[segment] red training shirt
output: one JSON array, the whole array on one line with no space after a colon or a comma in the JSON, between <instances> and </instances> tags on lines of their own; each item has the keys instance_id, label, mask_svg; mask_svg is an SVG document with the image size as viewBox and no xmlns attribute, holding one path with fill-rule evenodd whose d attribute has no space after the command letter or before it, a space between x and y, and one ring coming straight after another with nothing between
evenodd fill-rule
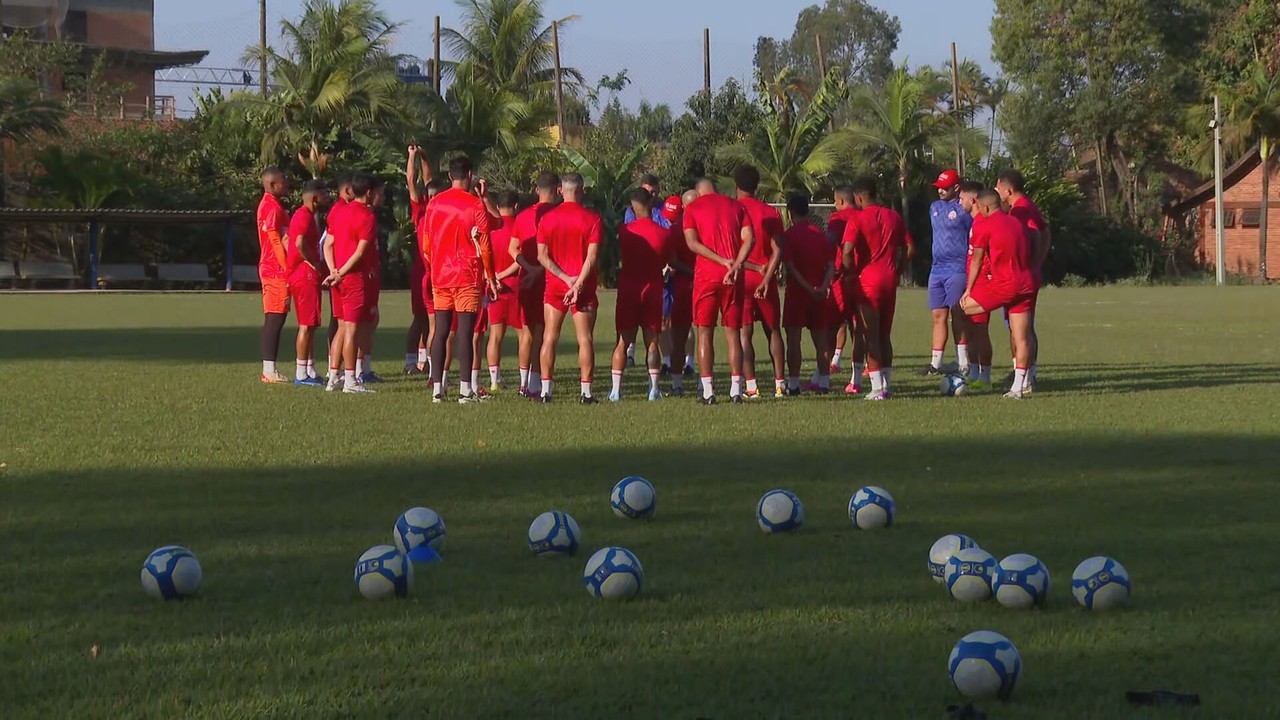
<instances>
[{"instance_id":1,"label":"red training shirt","mask_svg":"<svg viewBox=\"0 0 1280 720\"><path fill-rule=\"evenodd\" d=\"M275 233L281 242L287 244L285 239L290 221L288 213L278 198L265 192L256 211L257 227L260 246L259 274L261 279L286 279L286 269L281 263L270 238L271 234Z\"/></svg>"},{"instance_id":2,"label":"red training shirt","mask_svg":"<svg viewBox=\"0 0 1280 720\"><path fill-rule=\"evenodd\" d=\"M827 225L827 235L830 242L834 247L835 257L836 278L843 276L842 258L843 240L846 229L850 221L857 216L859 210L854 206L850 206L835 212L829 217Z\"/></svg>"},{"instance_id":3,"label":"red training shirt","mask_svg":"<svg viewBox=\"0 0 1280 720\"><path fill-rule=\"evenodd\" d=\"M516 222L516 216L501 216L502 225L491 232L491 242L495 252L495 272L500 273L517 264L508 251ZM519 273L508 276L502 280L502 285L512 292L517 291L519 287Z\"/></svg>"},{"instance_id":4,"label":"red training shirt","mask_svg":"<svg viewBox=\"0 0 1280 720\"><path fill-rule=\"evenodd\" d=\"M694 230L703 244L714 253L729 261L736 259L743 243L741 229L751 227L751 221L744 207L735 200L719 194L713 194L700 197L686 207L682 224L685 231ZM698 284L711 284L722 283L727 273L727 267L698 255L696 259L694 280Z\"/></svg>"},{"instance_id":5,"label":"red training shirt","mask_svg":"<svg viewBox=\"0 0 1280 720\"><path fill-rule=\"evenodd\" d=\"M557 205L550 203L538 202L534 205L522 211L517 215L515 226L512 232L520 240L520 256L533 266L540 266L537 249L537 234L542 218ZM521 276L526 274L522 267Z\"/></svg>"},{"instance_id":6,"label":"red training shirt","mask_svg":"<svg viewBox=\"0 0 1280 720\"><path fill-rule=\"evenodd\" d=\"M355 253L360 241L367 241L368 245L358 264L352 269L352 273L367 272L377 267L376 219L372 210L364 202L350 202L343 210L341 223L335 235L334 248L334 258L340 270Z\"/></svg>"},{"instance_id":7,"label":"red training shirt","mask_svg":"<svg viewBox=\"0 0 1280 720\"><path fill-rule=\"evenodd\" d=\"M569 276L574 277L580 274L584 266L590 245L600 245L602 238L602 221L599 215L577 203L566 201L547 212L539 222L536 235L538 246L547 246L550 258ZM548 276L548 286L567 292L568 288L559 277ZM584 288L594 288L598 279L593 273L584 284Z\"/></svg>"},{"instance_id":8,"label":"red training shirt","mask_svg":"<svg viewBox=\"0 0 1280 720\"><path fill-rule=\"evenodd\" d=\"M832 264L831 255L831 243L828 237L807 219L800 219L785 233L784 252L784 259L792 264L798 274L814 288L820 288L828 268Z\"/></svg>"},{"instance_id":9,"label":"red training shirt","mask_svg":"<svg viewBox=\"0 0 1280 720\"><path fill-rule=\"evenodd\" d=\"M424 228L429 244L429 258L432 286L436 288L476 287L483 283L486 272L485 262L492 263L489 215L481 199L463 189L451 188L436 195L427 206L423 221Z\"/></svg>"},{"instance_id":10,"label":"red training shirt","mask_svg":"<svg viewBox=\"0 0 1280 720\"><path fill-rule=\"evenodd\" d=\"M966 263L966 275L971 268L974 245L974 240L979 234L982 223L986 221L986 216L979 211L973 218L970 234L968 256ZM985 252L982 262L979 278L990 278L990 254Z\"/></svg>"},{"instance_id":11,"label":"red training shirt","mask_svg":"<svg viewBox=\"0 0 1280 720\"><path fill-rule=\"evenodd\" d=\"M661 284L663 280L663 271L672 255L673 237L670 228L664 228L649 217L642 217L619 229L619 246L621 257L621 266L618 281L620 285L624 283L647 284Z\"/></svg>"},{"instance_id":12,"label":"red training shirt","mask_svg":"<svg viewBox=\"0 0 1280 720\"><path fill-rule=\"evenodd\" d=\"M997 210L982 222L972 241L973 248L982 248L990 257L990 281L1008 286L1021 293L1029 293L1035 289L1030 268L1030 253L1023 224L1017 218Z\"/></svg>"},{"instance_id":13,"label":"red training shirt","mask_svg":"<svg viewBox=\"0 0 1280 720\"><path fill-rule=\"evenodd\" d=\"M843 244L853 244L855 265L853 274L864 280L871 279L896 282L899 274L899 250L907 246L907 231L902 217L894 210L878 205L872 205L862 209L848 222L843 239Z\"/></svg>"},{"instance_id":14,"label":"red training shirt","mask_svg":"<svg viewBox=\"0 0 1280 720\"><path fill-rule=\"evenodd\" d=\"M303 236L303 243L314 250L318 248L319 230L314 211L304 205L298 209L290 220L286 242L288 272L290 276L301 266L305 264L305 257L297 247L296 240L299 236Z\"/></svg>"},{"instance_id":15,"label":"red training shirt","mask_svg":"<svg viewBox=\"0 0 1280 720\"><path fill-rule=\"evenodd\" d=\"M755 239L755 242L747 258L747 262L761 266L767 266L772 250L772 239L783 235L784 228L781 216L775 208L755 197L739 197L738 202L743 206L749 216Z\"/></svg>"}]
</instances>

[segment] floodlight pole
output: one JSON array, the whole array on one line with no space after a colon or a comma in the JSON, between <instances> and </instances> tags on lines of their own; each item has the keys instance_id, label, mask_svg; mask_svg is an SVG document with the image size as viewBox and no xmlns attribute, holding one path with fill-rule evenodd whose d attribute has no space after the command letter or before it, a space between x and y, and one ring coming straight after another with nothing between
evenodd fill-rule
<instances>
[{"instance_id":1,"label":"floodlight pole","mask_svg":"<svg viewBox=\"0 0 1280 720\"><path fill-rule=\"evenodd\" d=\"M262 97L266 97L268 93L267 75L268 71L267 50L267 0L260 0L260 89Z\"/></svg>"},{"instance_id":2,"label":"floodlight pole","mask_svg":"<svg viewBox=\"0 0 1280 720\"><path fill-rule=\"evenodd\" d=\"M562 69L558 28L558 22L552 22L553 49L555 60L555 98L558 138L560 145L564 145L566 140L565 135L565 123L563 97Z\"/></svg>"},{"instance_id":3,"label":"floodlight pole","mask_svg":"<svg viewBox=\"0 0 1280 720\"><path fill-rule=\"evenodd\" d=\"M1215 250L1216 284L1222 286L1226 284L1225 236L1224 220L1225 216L1223 204L1224 200L1223 139L1221 109L1219 96L1214 95L1214 119L1213 123L1214 137L1215 223Z\"/></svg>"}]
</instances>

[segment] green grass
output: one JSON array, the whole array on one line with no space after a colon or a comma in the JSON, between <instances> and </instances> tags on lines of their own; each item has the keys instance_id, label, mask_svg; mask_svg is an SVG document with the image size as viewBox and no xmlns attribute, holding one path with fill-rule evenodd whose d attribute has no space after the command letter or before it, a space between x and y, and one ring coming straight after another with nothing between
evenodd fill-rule
<instances>
[{"instance_id":1,"label":"green grass","mask_svg":"<svg viewBox=\"0 0 1280 720\"><path fill-rule=\"evenodd\" d=\"M257 384L257 297L246 295L0 296L0 463L0 707L5 718L180 717L933 718L957 698L944 671L951 645L966 632L985 628L1008 634L1023 654L1025 673L1012 702L983 704L994 718L1166 717L1125 707L1124 690L1162 688L1203 693L1205 718L1271 718L1280 714L1273 678L1280 659L1280 561L1275 554L1280 463L1279 294L1272 288L1113 288L1045 292L1040 320L1044 361L1035 399L1017 404L994 396L943 400L932 382L910 376L929 346L923 292L905 293L898 312L899 399L883 405L828 398L702 408L686 398L585 408L567 402L546 408L505 396L483 407L431 406L421 386L398 378L373 398ZM1049 564L1055 582L1048 608L1026 613L953 603L925 571L927 548L946 532L967 532L996 555L1031 552ZM397 513L419 503L439 510L449 525L444 564L421 567L411 600L378 604L360 600L350 579L355 559L369 546L387 542ZM137 574L149 550L171 542L194 549L206 573L199 599L165 605L143 595ZM590 599L579 579L586 555L607 543L635 550L646 570L646 592L635 602L611 605ZM1094 554L1112 554L1130 569L1135 595L1123 611L1091 615L1071 602L1068 579L1077 562ZM569 511L583 527L585 551L573 560L535 560L525 548L524 531L535 514L554 507ZM889 532L855 532L846 517L847 498L862 484L883 484L898 501L898 522ZM781 485L805 501L809 522L791 536L763 536L752 518L759 495ZM659 513L651 523L617 520L606 503L611 484L626 474L643 474L659 489ZM383 372L399 367L407 297L387 298L378 354ZM572 389L570 347L561 345L562 389Z\"/></svg>"}]
</instances>

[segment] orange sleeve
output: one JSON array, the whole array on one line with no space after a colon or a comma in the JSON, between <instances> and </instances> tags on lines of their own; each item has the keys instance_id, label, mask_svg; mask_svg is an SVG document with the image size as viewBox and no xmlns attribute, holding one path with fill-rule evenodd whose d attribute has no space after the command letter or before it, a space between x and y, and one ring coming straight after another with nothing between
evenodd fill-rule
<instances>
[{"instance_id":1,"label":"orange sleeve","mask_svg":"<svg viewBox=\"0 0 1280 720\"><path fill-rule=\"evenodd\" d=\"M493 260L492 245L490 234L490 215L481 202L476 219L476 225L478 232L477 242L482 266L486 279L492 280L496 277Z\"/></svg>"}]
</instances>

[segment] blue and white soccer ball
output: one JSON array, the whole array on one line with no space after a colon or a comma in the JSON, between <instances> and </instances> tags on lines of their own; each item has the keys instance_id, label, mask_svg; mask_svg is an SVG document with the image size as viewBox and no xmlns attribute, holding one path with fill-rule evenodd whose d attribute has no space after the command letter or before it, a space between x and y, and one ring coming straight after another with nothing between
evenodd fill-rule
<instances>
[{"instance_id":1,"label":"blue and white soccer ball","mask_svg":"<svg viewBox=\"0 0 1280 720\"><path fill-rule=\"evenodd\" d=\"M583 575L584 583L588 592L595 597L607 600L624 600L635 596L641 591L644 578L643 569L637 557L629 550L619 547L606 547L593 554L586 564Z\"/></svg>"},{"instance_id":2,"label":"blue and white soccer ball","mask_svg":"<svg viewBox=\"0 0 1280 720\"><path fill-rule=\"evenodd\" d=\"M578 550L580 539L579 527L572 517L561 511L548 511L538 516L531 524L528 531L528 545L532 552L541 557L564 555L574 555Z\"/></svg>"},{"instance_id":3,"label":"blue and white soccer ball","mask_svg":"<svg viewBox=\"0 0 1280 720\"><path fill-rule=\"evenodd\" d=\"M423 507L414 507L404 512L397 520L393 529L394 544L399 551L407 555L423 544L438 552L443 545L446 537L446 526L440 515L431 509Z\"/></svg>"},{"instance_id":4,"label":"blue and white soccer ball","mask_svg":"<svg viewBox=\"0 0 1280 720\"><path fill-rule=\"evenodd\" d=\"M978 631L967 635L958 642L949 656L948 667L951 680L959 692L967 698L977 700L992 698L1008 699L1014 690L1022 669L1020 653L1008 638L992 631Z\"/></svg>"},{"instance_id":5,"label":"blue and white soccer ball","mask_svg":"<svg viewBox=\"0 0 1280 720\"><path fill-rule=\"evenodd\" d=\"M1110 609L1122 605L1128 600L1131 590L1130 578L1125 568L1113 558L1102 556L1096 556L1083 561L1074 571L1072 577L1072 592L1077 602L1087 609L1096 610Z\"/></svg>"},{"instance_id":6,"label":"blue and white soccer ball","mask_svg":"<svg viewBox=\"0 0 1280 720\"><path fill-rule=\"evenodd\" d=\"M945 583L952 597L962 602L978 602L988 599L992 593L992 587L997 563L991 554L979 548L974 547L957 551L948 561L946 566Z\"/></svg>"},{"instance_id":7,"label":"blue and white soccer ball","mask_svg":"<svg viewBox=\"0 0 1280 720\"><path fill-rule=\"evenodd\" d=\"M952 373L943 376L940 382L942 395L946 397L960 397L966 395L968 390L968 384L966 378L959 374Z\"/></svg>"},{"instance_id":8,"label":"blue and white soccer ball","mask_svg":"<svg viewBox=\"0 0 1280 720\"><path fill-rule=\"evenodd\" d=\"M959 550L978 547L977 543L971 538L962 534L949 534L939 538L930 548L928 565L930 573L936 583L945 583L946 566L951 557Z\"/></svg>"},{"instance_id":9,"label":"blue and white soccer ball","mask_svg":"<svg viewBox=\"0 0 1280 720\"><path fill-rule=\"evenodd\" d=\"M997 567L993 587L994 596L999 604L1005 607L1015 609L1027 609L1044 602L1049 591L1051 578L1048 569L1042 562L1032 555L1020 553L1004 558Z\"/></svg>"},{"instance_id":10,"label":"blue and white soccer ball","mask_svg":"<svg viewBox=\"0 0 1280 720\"><path fill-rule=\"evenodd\" d=\"M396 548L388 545L378 545L367 550L358 560L355 568L354 579L362 596L370 600L381 600L393 597L406 597L413 587L414 567L407 555Z\"/></svg>"},{"instance_id":11,"label":"blue and white soccer ball","mask_svg":"<svg viewBox=\"0 0 1280 720\"><path fill-rule=\"evenodd\" d=\"M194 554L184 547L174 545L158 548L145 559L141 574L141 580L144 590L153 597L166 600L184 598L197 594L202 581L202 569Z\"/></svg>"},{"instance_id":12,"label":"blue and white soccer ball","mask_svg":"<svg viewBox=\"0 0 1280 720\"><path fill-rule=\"evenodd\" d=\"M766 492L759 502L757 510L757 518L761 530L766 533L777 533L790 531L798 528L804 523L804 510L803 505L797 496L792 492L781 489L777 489Z\"/></svg>"},{"instance_id":13,"label":"blue and white soccer ball","mask_svg":"<svg viewBox=\"0 0 1280 720\"><path fill-rule=\"evenodd\" d=\"M644 518L652 516L656 508L656 493L653 484L641 477L631 476L619 481L612 489L610 500L611 507L617 516L627 518Z\"/></svg>"},{"instance_id":14,"label":"blue and white soccer ball","mask_svg":"<svg viewBox=\"0 0 1280 720\"><path fill-rule=\"evenodd\" d=\"M895 503L891 494L881 487L873 486L867 486L856 491L849 502L849 516L855 527L859 529L875 529L892 527L895 511Z\"/></svg>"}]
</instances>

